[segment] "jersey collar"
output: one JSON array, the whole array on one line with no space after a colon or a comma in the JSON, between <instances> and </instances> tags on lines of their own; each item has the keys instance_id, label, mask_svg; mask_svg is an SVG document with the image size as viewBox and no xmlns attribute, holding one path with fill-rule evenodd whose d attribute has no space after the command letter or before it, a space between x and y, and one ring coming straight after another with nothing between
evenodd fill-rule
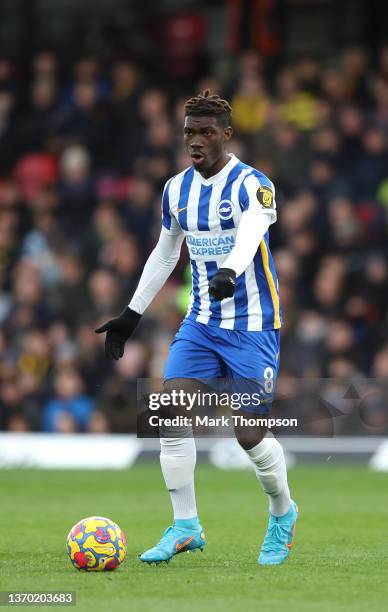
<instances>
[{"instance_id":1,"label":"jersey collar","mask_svg":"<svg viewBox=\"0 0 388 612\"><path fill-rule=\"evenodd\" d=\"M200 174L200 172L194 169L194 173L205 186L209 186L214 184L226 178L226 177L234 166L239 163L239 159L232 153L227 153L230 159L224 167L216 174L206 179Z\"/></svg>"}]
</instances>

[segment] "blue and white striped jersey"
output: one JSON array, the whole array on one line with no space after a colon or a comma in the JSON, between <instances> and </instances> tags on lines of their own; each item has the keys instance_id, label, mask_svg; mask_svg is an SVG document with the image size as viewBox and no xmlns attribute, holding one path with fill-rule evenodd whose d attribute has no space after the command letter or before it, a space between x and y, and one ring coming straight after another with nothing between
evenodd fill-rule
<instances>
[{"instance_id":1,"label":"blue and white striped jersey","mask_svg":"<svg viewBox=\"0 0 388 612\"><path fill-rule=\"evenodd\" d=\"M279 302L278 285L274 264L269 248L269 235L267 231L253 260L245 271L237 277L234 297L211 302L208 291L209 281L234 247L237 230L241 217L251 206L259 206L264 214L271 214L271 223L276 222L276 208L273 184L265 175L231 155L231 159L219 173L205 180L192 166L172 178L165 184L162 203L162 223L166 231L173 234L184 232L189 253L192 272L192 285L191 300L186 318L208 325L229 329L255 331L278 329L281 325L281 310Z\"/></svg>"}]
</instances>

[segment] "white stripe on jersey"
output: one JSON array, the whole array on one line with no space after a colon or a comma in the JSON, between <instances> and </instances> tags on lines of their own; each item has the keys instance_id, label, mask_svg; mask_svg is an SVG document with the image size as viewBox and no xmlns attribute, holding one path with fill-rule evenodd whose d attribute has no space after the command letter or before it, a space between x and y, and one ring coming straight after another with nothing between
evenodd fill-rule
<instances>
[{"instance_id":1,"label":"white stripe on jersey","mask_svg":"<svg viewBox=\"0 0 388 612\"><path fill-rule=\"evenodd\" d=\"M219 326L226 329L233 329L235 320L235 305L234 298L228 298L221 301L221 306L222 320Z\"/></svg>"},{"instance_id":2,"label":"white stripe on jersey","mask_svg":"<svg viewBox=\"0 0 388 612\"><path fill-rule=\"evenodd\" d=\"M232 189L231 192L231 196L232 200L234 199L238 199L238 194L241 184L246 176L251 173L252 169L251 168L247 168L247 169L242 170L240 174L237 178L233 183ZM248 178L247 181L249 180Z\"/></svg>"},{"instance_id":3,"label":"white stripe on jersey","mask_svg":"<svg viewBox=\"0 0 388 612\"><path fill-rule=\"evenodd\" d=\"M247 296L248 298L248 331L260 331L262 328L262 313L260 299L260 290L257 283L255 275L254 263L252 262L247 268L245 272Z\"/></svg>"},{"instance_id":4,"label":"white stripe on jersey","mask_svg":"<svg viewBox=\"0 0 388 612\"><path fill-rule=\"evenodd\" d=\"M171 217L171 229L179 228L180 227L176 218L175 210L172 209L171 202L179 202L179 197L181 185L184 177L184 173L182 172L174 177L171 181L169 187L169 205Z\"/></svg>"},{"instance_id":5,"label":"white stripe on jersey","mask_svg":"<svg viewBox=\"0 0 388 612\"><path fill-rule=\"evenodd\" d=\"M208 291L208 284L207 271L205 263L197 261L197 266L199 277L199 291L201 303L201 314L197 316L197 321L201 323L207 324L209 320L211 315L210 304L210 299Z\"/></svg>"},{"instance_id":6,"label":"white stripe on jersey","mask_svg":"<svg viewBox=\"0 0 388 612\"><path fill-rule=\"evenodd\" d=\"M198 226L198 204L201 188L201 183L200 178L195 174L190 188L189 196L187 204L187 226L189 231L195 231Z\"/></svg>"}]
</instances>

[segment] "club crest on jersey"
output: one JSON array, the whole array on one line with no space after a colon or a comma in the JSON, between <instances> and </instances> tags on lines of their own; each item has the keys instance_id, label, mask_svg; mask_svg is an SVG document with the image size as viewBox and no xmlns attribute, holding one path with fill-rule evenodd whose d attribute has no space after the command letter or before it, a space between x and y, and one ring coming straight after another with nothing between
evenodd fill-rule
<instances>
[{"instance_id":1,"label":"club crest on jersey","mask_svg":"<svg viewBox=\"0 0 388 612\"><path fill-rule=\"evenodd\" d=\"M229 200L223 200L218 203L216 211L217 215L220 219L225 221L231 219L234 213L234 207L233 203Z\"/></svg>"},{"instance_id":2,"label":"club crest on jersey","mask_svg":"<svg viewBox=\"0 0 388 612\"><path fill-rule=\"evenodd\" d=\"M258 192L257 190L256 196L260 204L265 208L271 208L273 204L273 193L270 188L266 187L259 187Z\"/></svg>"}]
</instances>

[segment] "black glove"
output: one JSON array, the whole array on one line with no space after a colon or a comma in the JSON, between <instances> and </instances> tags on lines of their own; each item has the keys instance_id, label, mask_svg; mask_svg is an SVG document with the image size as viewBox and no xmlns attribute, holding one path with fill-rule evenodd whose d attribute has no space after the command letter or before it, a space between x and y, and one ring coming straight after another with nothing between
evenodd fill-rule
<instances>
[{"instance_id":1,"label":"black glove","mask_svg":"<svg viewBox=\"0 0 388 612\"><path fill-rule=\"evenodd\" d=\"M111 357L116 360L120 359L124 353L124 346L127 339L131 336L137 325L141 317L142 316L128 307L117 317L110 320L95 330L96 333L100 333L107 332L105 340L105 353L106 357Z\"/></svg>"},{"instance_id":2,"label":"black glove","mask_svg":"<svg viewBox=\"0 0 388 612\"><path fill-rule=\"evenodd\" d=\"M223 300L221 299L232 297L234 294L236 283L236 273L232 269L224 268L219 268L218 270L209 283L209 295L215 300Z\"/></svg>"}]
</instances>

